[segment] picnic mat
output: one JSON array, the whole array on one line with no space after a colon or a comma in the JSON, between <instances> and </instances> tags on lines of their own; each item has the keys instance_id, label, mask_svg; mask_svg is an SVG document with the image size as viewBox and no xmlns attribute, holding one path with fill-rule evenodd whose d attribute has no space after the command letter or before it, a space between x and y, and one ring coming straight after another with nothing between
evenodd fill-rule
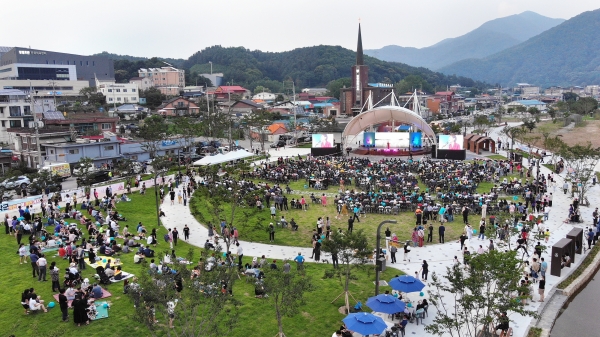
<instances>
[{"instance_id":1,"label":"picnic mat","mask_svg":"<svg viewBox=\"0 0 600 337\"><path fill-rule=\"evenodd\" d=\"M121 257L114 257L98 255L96 257L101 259L95 263L90 263L89 259L85 259L85 262L94 269L100 266L104 267L109 259L111 260L111 266L117 266L122 265L122 262L116 263L115 260Z\"/></svg>"},{"instance_id":2,"label":"picnic mat","mask_svg":"<svg viewBox=\"0 0 600 337\"><path fill-rule=\"evenodd\" d=\"M104 318L108 318L109 315L108 312L109 307L104 308L105 303L108 306L108 302L104 301L100 301L102 302L95 302L96 310L96 316L94 320L96 320Z\"/></svg>"},{"instance_id":3,"label":"picnic mat","mask_svg":"<svg viewBox=\"0 0 600 337\"><path fill-rule=\"evenodd\" d=\"M120 279L115 279L114 276L110 278L110 281L113 283L115 283L123 281L123 280L131 278L135 276L135 275L130 273L124 272L122 271L121 273L123 277Z\"/></svg>"},{"instance_id":4,"label":"picnic mat","mask_svg":"<svg viewBox=\"0 0 600 337\"><path fill-rule=\"evenodd\" d=\"M57 246L41 248L41 253L46 253L55 251L57 252L59 248L58 245ZM26 245L27 250L28 252L30 248L29 245Z\"/></svg>"},{"instance_id":5,"label":"picnic mat","mask_svg":"<svg viewBox=\"0 0 600 337\"><path fill-rule=\"evenodd\" d=\"M112 294L106 290L107 289L102 288L102 295L101 299L110 297ZM56 301L56 303L59 303L59 294L54 294L53 296ZM71 307L72 301L73 300L69 300L68 302L68 306Z\"/></svg>"}]
</instances>

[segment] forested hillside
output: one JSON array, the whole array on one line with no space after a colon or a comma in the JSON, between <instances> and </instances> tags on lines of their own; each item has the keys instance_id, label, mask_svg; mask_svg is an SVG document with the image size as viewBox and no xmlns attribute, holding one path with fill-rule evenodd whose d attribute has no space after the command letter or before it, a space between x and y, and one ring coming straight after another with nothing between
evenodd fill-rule
<instances>
[{"instance_id":1,"label":"forested hillside","mask_svg":"<svg viewBox=\"0 0 600 337\"><path fill-rule=\"evenodd\" d=\"M439 70L447 74L458 74L491 83L498 83L502 85L510 85L520 82L525 82L543 86L558 85L584 85L600 83L600 17L600 9L583 13L570 19L559 25L516 46L485 58L460 61Z\"/></svg>"},{"instance_id":2,"label":"forested hillside","mask_svg":"<svg viewBox=\"0 0 600 337\"><path fill-rule=\"evenodd\" d=\"M276 92L282 91L282 81L293 79L297 88L314 87L325 87L329 82L350 76L351 66L356 63L356 52L337 46L321 46L300 48L289 51L277 53L248 50L242 47L234 47L226 48L219 46L209 47L192 55L184 64L184 68L190 69L192 73L210 73L210 62L212 62L213 72L224 72L224 81L245 86L252 90L259 85ZM449 76L423 68L412 67L405 64L382 61L365 55L365 64L369 66L369 82L397 83L409 75L418 75L434 87L445 89L447 85L458 84L467 87L485 87L484 83L474 81L466 77Z\"/></svg>"}]
</instances>

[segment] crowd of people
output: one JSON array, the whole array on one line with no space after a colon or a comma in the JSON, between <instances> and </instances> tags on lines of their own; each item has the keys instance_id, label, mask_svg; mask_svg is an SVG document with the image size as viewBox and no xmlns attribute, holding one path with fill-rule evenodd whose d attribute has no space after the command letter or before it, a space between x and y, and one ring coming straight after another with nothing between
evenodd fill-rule
<instances>
[{"instance_id":1,"label":"crowd of people","mask_svg":"<svg viewBox=\"0 0 600 337\"><path fill-rule=\"evenodd\" d=\"M73 322L78 325L88 324L96 318L96 301L104 296L102 286L125 278L121 263L122 254L132 253L134 264L155 257L154 247L159 243L157 236L157 227L147 231L142 222L138 222L136 228L130 228L126 218L119 212L119 202L132 202L127 194L132 192L129 183L126 192L119 196L114 193L110 187L106 187L104 196L100 196L98 191L94 188L84 195L66 195L61 198L56 196L44 196L40 206L40 212L35 214L31 206L18 207L19 215L11 216L6 212L4 218L5 234L15 236L20 264L30 264L33 277L40 282L51 281L51 291L57 295L62 321L68 321L69 309L72 309ZM160 185L161 204L168 195L172 202L177 194L179 203L186 203L196 184L191 171L189 175L180 175ZM26 314L36 310L46 312L55 304L40 297L32 287L22 292L21 302ZM178 228L173 228L163 237L171 249L176 245L179 237ZM90 265L98 265L93 271L97 278L95 283L90 283L88 278L82 277ZM189 238L189 226L182 229L186 239ZM169 258L179 259L172 250L172 255L165 256L165 262ZM48 262L49 256L56 256L57 261Z\"/></svg>"}]
</instances>

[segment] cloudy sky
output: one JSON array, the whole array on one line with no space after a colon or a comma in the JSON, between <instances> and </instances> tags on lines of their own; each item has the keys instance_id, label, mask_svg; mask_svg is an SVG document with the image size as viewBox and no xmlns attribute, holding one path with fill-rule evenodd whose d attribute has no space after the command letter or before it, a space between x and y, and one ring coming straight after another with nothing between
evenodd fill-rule
<instances>
[{"instance_id":1,"label":"cloudy sky","mask_svg":"<svg viewBox=\"0 0 600 337\"><path fill-rule=\"evenodd\" d=\"M355 49L358 19L362 23L364 48L373 49L392 44L416 47L427 47L445 38L461 36L487 21L529 10L550 17L568 19L581 13L600 7L598 0L456 0L231 0L167 0L106 0L102 1L76 0L20 0L4 2L2 6L3 15L0 24L0 46L17 46L87 55L103 51L147 57L155 56L185 58L197 51L212 45L237 46L266 51L281 51L322 44L335 45Z\"/></svg>"}]
</instances>

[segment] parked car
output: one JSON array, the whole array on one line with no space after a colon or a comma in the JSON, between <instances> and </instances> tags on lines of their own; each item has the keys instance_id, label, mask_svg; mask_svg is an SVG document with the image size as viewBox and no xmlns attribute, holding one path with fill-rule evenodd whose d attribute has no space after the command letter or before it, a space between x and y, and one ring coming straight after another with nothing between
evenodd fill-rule
<instances>
[{"instance_id":1,"label":"parked car","mask_svg":"<svg viewBox=\"0 0 600 337\"><path fill-rule=\"evenodd\" d=\"M94 184L94 183L98 183L106 181L108 181L112 178L108 175L110 171L106 170L99 170L93 172L89 174L89 183ZM77 184L79 185L83 185L83 182L82 177L78 177L77 180Z\"/></svg>"},{"instance_id":2,"label":"parked car","mask_svg":"<svg viewBox=\"0 0 600 337\"><path fill-rule=\"evenodd\" d=\"M28 177L24 176L17 176L19 177L15 177L9 178L0 183L1 186L7 189L13 189L19 186L22 188L22 189L28 187L26 186L30 184L30 181Z\"/></svg>"},{"instance_id":3,"label":"parked car","mask_svg":"<svg viewBox=\"0 0 600 337\"><path fill-rule=\"evenodd\" d=\"M76 176L80 176L84 173L85 169L83 168L81 164L77 163L76 165L75 163L72 173L72 175ZM92 164L91 163L88 169L87 168L87 173L93 172L97 170L96 166Z\"/></svg>"},{"instance_id":4,"label":"parked car","mask_svg":"<svg viewBox=\"0 0 600 337\"><path fill-rule=\"evenodd\" d=\"M279 141L276 143L272 143L270 146L270 148L276 148L283 147L287 144L286 143L285 141Z\"/></svg>"}]
</instances>

